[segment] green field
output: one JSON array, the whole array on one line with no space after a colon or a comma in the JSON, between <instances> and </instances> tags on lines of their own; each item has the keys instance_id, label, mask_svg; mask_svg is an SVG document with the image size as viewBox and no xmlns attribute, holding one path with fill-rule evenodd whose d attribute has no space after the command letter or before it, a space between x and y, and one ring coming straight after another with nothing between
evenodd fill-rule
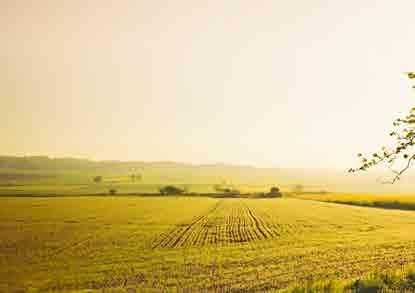
<instances>
[{"instance_id":1,"label":"green field","mask_svg":"<svg viewBox=\"0 0 415 293\"><path fill-rule=\"evenodd\" d=\"M30 198L4 197L0 199L0 291L34 290L47 291L102 289L114 289L127 290L133 288L161 291L189 290L236 291L277 290L315 280L339 279L344 280L358 278L366 274L387 269L398 269L415 261L415 214L411 211L376 209L296 199L218 199L203 197L87 197Z\"/></svg>"},{"instance_id":2,"label":"green field","mask_svg":"<svg viewBox=\"0 0 415 293\"><path fill-rule=\"evenodd\" d=\"M85 160L69 160L64 159L34 158L18 158L0 157L0 196L16 196L20 195L35 196L56 196L101 195L108 194L110 189L116 189L118 194L157 194L162 186L171 184L187 190L190 193L215 193L214 186L219 184L233 189L237 189L244 193L257 192L266 192L277 183L279 187L284 187L288 191L295 180L284 179L284 186L278 178L275 170L264 170L245 167L239 167L216 165L202 167L173 163L132 163L110 162L96 162ZM96 183L92 180L97 176L102 176L102 182ZM136 179L131 178L131 174L139 174L140 178ZM307 189L313 190L320 187L311 185ZM9 159L15 164L10 167Z\"/></svg>"},{"instance_id":3,"label":"green field","mask_svg":"<svg viewBox=\"0 0 415 293\"><path fill-rule=\"evenodd\" d=\"M275 185L276 180L271 178L263 179L245 180L245 177L238 173L231 180L226 174L218 175L213 170L197 176L191 172L198 173L193 170L189 171L184 168L175 168L171 170L163 168L159 169L152 169L148 167L145 170L145 175L139 180L131 180L131 173L126 170L112 170L102 169L93 171L83 170L77 170L71 171L65 170L57 171L55 174L53 170L20 170L0 169L0 196L16 196L20 195L35 196L59 196L102 195L108 194L110 189L116 189L118 194L158 194L161 187L170 184L174 185L187 190L190 193L200 194L215 193L215 185L222 185L230 188L239 190L243 193L264 192L268 192L271 187ZM95 184L93 180L95 176L103 176L102 182ZM289 184L277 185L288 191L293 187ZM320 186L307 186L307 190L314 190Z\"/></svg>"},{"instance_id":4,"label":"green field","mask_svg":"<svg viewBox=\"0 0 415 293\"><path fill-rule=\"evenodd\" d=\"M20 157L0 156L0 196L15 196L19 195L36 196L57 196L100 195L108 194L110 189L116 189L118 194L138 194L159 193L160 186L173 185L186 189L190 193L215 193L215 185L220 185L239 190L243 193L255 193L268 192L271 186L277 186L286 194L298 191L298 185L305 192L309 193L334 192L347 192L353 194L367 192L378 194L413 193L412 179L404 180L398 185L389 185L379 184L377 179L383 173L366 174L359 176L348 175L347 170L312 169L257 168L249 166L218 164L197 165L169 162L138 162L96 161L68 158L30 157ZM102 176L102 182L96 184L93 180L95 176ZM132 180L132 174L139 175L139 179Z\"/></svg>"},{"instance_id":5,"label":"green field","mask_svg":"<svg viewBox=\"0 0 415 293\"><path fill-rule=\"evenodd\" d=\"M305 193L298 196L299 198L306 199L328 202L344 204L362 206L383 208L390 209L411 210L415 210L415 197L411 195L395 194L366 194L358 193L350 194L342 193L310 194Z\"/></svg>"}]
</instances>

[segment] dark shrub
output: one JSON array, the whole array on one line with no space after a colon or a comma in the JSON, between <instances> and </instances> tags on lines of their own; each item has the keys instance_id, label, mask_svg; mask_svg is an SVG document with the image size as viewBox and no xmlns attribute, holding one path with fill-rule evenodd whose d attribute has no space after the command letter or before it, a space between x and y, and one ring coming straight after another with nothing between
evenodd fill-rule
<instances>
[{"instance_id":1,"label":"dark shrub","mask_svg":"<svg viewBox=\"0 0 415 293\"><path fill-rule=\"evenodd\" d=\"M238 196L242 193L239 190L228 187L227 187L220 185L214 185L215 192L222 193L227 196Z\"/></svg>"},{"instance_id":2,"label":"dark shrub","mask_svg":"<svg viewBox=\"0 0 415 293\"><path fill-rule=\"evenodd\" d=\"M239 196L241 193L239 190L235 189L226 189L225 194L235 196Z\"/></svg>"},{"instance_id":3,"label":"dark shrub","mask_svg":"<svg viewBox=\"0 0 415 293\"><path fill-rule=\"evenodd\" d=\"M98 183L102 182L103 177L101 176L98 176L94 177L93 181L96 183Z\"/></svg>"},{"instance_id":4,"label":"dark shrub","mask_svg":"<svg viewBox=\"0 0 415 293\"><path fill-rule=\"evenodd\" d=\"M178 187L171 185L170 185L160 188L160 194L165 195L177 195L182 194L186 191L185 190Z\"/></svg>"},{"instance_id":5,"label":"dark shrub","mask_svg":"<svg viewBox=\"0 0 415 293\"><path fill-rule=\"evenodd\" d=\"M110 189L109 192L110 195L116 195L117 194L117 190L115 189Z\"/></svg>"},{"instance_id":6,"label":"dark shrub","mask_svg":"<svg viewBox=\"0 0 415 293\"><path fill-rule=\"evenodd\" d=\"M279 188L277 187L273 187L269 190L271 191L266 195L269 197L282 197L282 195Z\"/></svg>"}]
</instances>

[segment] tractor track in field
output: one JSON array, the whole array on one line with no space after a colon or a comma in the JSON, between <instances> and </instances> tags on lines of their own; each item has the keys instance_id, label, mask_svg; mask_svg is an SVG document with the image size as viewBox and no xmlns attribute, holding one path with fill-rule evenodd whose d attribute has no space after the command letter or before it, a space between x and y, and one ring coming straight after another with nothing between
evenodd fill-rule
<instances>
[{"instance_id":1,"label":"tractor track in field","mask_svg":"<svg viewBox=\"0 0 415 293\"><path fill-rule=\"evenodd\" d=\"M204 215L197 217L189 224L181 224L177 226L165 235L158 238L152 246L153 249L160 248L171 248L180 247L179 243L187 241L191 235L191 231L199 224L205 221L209 215L215 212L218 208L222 201L218 201L213 208ZM202 235L197 234L195 239L191 242L196 244L198 239Z\"/></svg>"},{"instance_id":2,"label":"tractor track in field","mask_svg":"<svg viewBox=\"0 0 415 293\"><path fill-rule=\"evenodd\" d=\"M257 231L261 234L263 239L267 239L270 238L269 235L273 235L274 234L270 232L272 231L267 227L267 224L263 222L264 221L258 219L249 207L245 205L245 207L247 210L251 219L255 225ZM265 234L265 229L268 232L266 233Z\"/></svg>"},{"instance_id":3,"label":"tractor track in field","mask_svg":"<svg viewBox=\"0 0 415 293\"><path fill-rule=\"evenodd\" d=\"M160 235L153 240L151 245L152 249L163 248L176 248L190 246L200 246L212 244L242 243L279 237L282 230L280 226L271 224L269 217L265 217L265 214L259 214L242 201L233 200L231 201L221 200L211 209L206 213L196 217L188 223L183 223L176 226L166 233Z\"/></svg>"}]
</instances>

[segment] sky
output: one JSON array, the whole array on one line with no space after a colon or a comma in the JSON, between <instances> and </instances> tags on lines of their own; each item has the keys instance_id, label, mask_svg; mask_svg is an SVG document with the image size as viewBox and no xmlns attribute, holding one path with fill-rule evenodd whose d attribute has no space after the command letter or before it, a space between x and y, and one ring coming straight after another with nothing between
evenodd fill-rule
<instances>
[{"instance_id":1,"label":"sky","mask_svg":"<svg viewBox=\"0 0 415 293\"><path fill-rule=\"evenodd\" d=\"M415 23L414 19L415 1L411 0L351 0L347 1L311 0L274 1L216 0L153 0L149 1L129 0L108 1L104 0L0 0L0 143L0 155L48 155L54 157L70 156L102 160L106 159L203 163L219 162L260 166L315 168L348 168L357 165L357 152L371 152L390 141L388 135L393 119L405 114L415 101L414 93L404 73L415 69Z\"/></svg>"}]
</instances>

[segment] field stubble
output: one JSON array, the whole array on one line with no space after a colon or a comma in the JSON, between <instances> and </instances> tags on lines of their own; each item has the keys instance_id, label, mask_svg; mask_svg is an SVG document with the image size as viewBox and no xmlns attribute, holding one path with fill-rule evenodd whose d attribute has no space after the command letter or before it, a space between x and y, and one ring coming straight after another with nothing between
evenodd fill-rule
<instances>
[{"instance_id":1,"label":"field stubble","mask_svg":"<svg viewBox=\"0 0 415 293\"><path fill-rule=\"evenodd\" d=\"M60 290L118 288L136 288L157 290L223 290L236 291L280 289L293 284L321 278L354 278L373 271L400 267L415 261L415 216L413 212L374 209L292 199L238 199L137 197L113 198L92 197L72 198L2 198L0 218L0 279L8 281L0 286L8 291L19 289Z\"/></svg>"}]
</instances>

